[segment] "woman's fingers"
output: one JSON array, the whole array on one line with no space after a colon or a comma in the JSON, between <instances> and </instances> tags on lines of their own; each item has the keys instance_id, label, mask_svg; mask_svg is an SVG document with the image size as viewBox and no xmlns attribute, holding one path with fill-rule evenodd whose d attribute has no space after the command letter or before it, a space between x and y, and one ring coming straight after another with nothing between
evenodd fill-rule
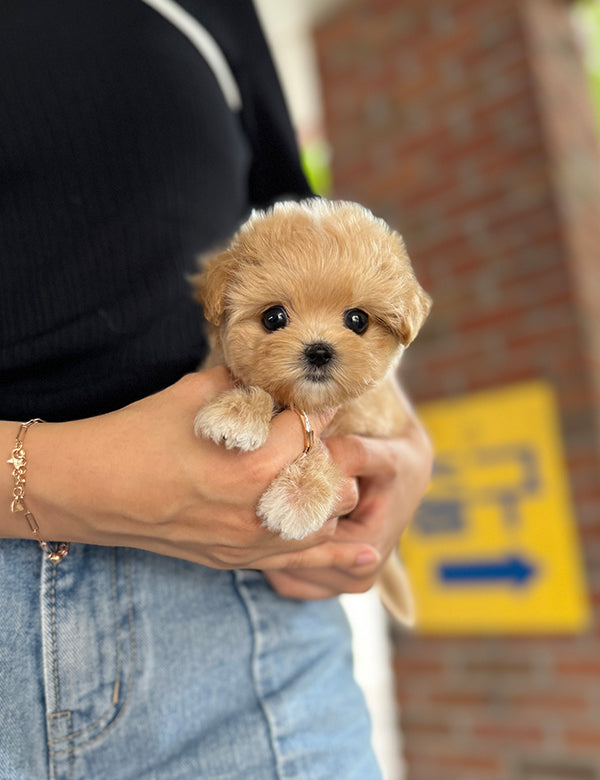
<instances>
[{"instance_id":1,"label":"woman's fingers","mask_svg":"<svg viewBox=\"0 0 600 780\"><path fill-rule=\"evenodd\" d=\"M265 572L265 576L278 594L284 597L296 599L315 599L330 598L345 593L363 593L372 587L376 579L379 568L378 563L368 563L363 565L356 565L345 568L338 567L309 569L302 569L288 568L280 570L269 570Z\"/></svg>"},{"instance_id":2,"label":"woman's fingers","mask_svg":"<svg viewBox=\"0 0 600 780\"><path fill-rule=\"evenodd\" d=\"M328 439L326 443L332 458L346 475L357 477L371 477L383 480L393 479L398 474L398 466L396 453L392 444L393 440L365 437L354 435L346 435Z\"/></svg>"},{"instance_id":3,"label":"woman's fingers","mask_svg":"<svg viewBox=\"0 0 600 780\"><path fill-rule=\"evenodd\" d=\"M343 570L352 569L356 567L376 567L380 561L381 555L373 546L358 542L337 542L329 541L305 549L268 556L259 560L256 567L263 570L294 569L310 569L333 568Z\"/></svg>"}]
</instances>

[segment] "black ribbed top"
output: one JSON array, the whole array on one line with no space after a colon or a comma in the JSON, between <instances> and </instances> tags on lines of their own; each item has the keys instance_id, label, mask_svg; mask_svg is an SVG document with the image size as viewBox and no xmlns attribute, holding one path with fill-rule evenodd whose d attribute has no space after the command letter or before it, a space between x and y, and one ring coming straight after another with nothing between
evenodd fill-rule
<instances>
[{"instance_id":1,"label":"black ribbed top","mask_svg":"<svg viewBox=\"0 0 600 780\"><path fill-rule=\"evenodd\" d=\"M240 117L229 110L211 68L182 33L140 0L5 0L0 29L0 418L20 420L38 416L48 420L74 419L111 410L160 389L196 367L205 350L200 311L192 301L185 277L194 267L196 255L228 236L252 206L264 206L281 196L310 194L298 162L293 134L264 40L249 0L180 0L179 4L196 17L220 44L238 83L244 104Z\"/></svg>"}]
</instances>

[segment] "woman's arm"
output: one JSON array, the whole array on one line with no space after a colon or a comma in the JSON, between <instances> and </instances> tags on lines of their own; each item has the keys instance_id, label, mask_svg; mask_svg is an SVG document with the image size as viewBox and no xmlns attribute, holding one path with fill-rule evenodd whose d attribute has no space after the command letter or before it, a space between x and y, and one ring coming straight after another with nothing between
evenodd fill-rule
<instances>
[{"instance_id":1,"label":"woman's arm","mask_svg":"<svg viewBox=\"0 0 600 780\"><path fill-rule=\"evenodd\" d=\"M37 425L28 430L24 444L27 460L26 503L37 519L43 539L133 547L193 561L217 568L268 568L355 565L358 560L372 561L379 556L368 543L332 539L335 521L301 542L284 541L261 526L254 510L259 497L284 464L294 459L303 448L303 434L296 415L285 411L273 421L270 437L261 449L250 454L233 451L193 436L193 418L202 404L232 384L225 370L218 368L185 377L170 388L110 414L73 422ZM10 512L13 484L9 463L0 471L0 538L33 538L22 513ZM9 460L20 423L0 421L0 441ZM337 511L350 511L357 502L352 480L348 480ZM311 422L318 436L329 419L312 416Z\"/></svg>"}]
</instances>

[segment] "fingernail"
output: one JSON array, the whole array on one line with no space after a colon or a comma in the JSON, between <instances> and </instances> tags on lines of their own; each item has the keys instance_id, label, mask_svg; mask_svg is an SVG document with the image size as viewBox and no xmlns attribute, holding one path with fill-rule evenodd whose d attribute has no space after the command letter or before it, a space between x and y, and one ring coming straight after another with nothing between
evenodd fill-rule
<instances>
[{"instance_id":1,"label":"fingernail","mask_svg":"<svg viewBox=\"0 0 600 780\"><path fill-rule=\"evenodd\" d=\"M380 556L378 552L373 548L369 549L366 549L360 552L356 557L355 561L355 565L360 566L371 565L376 563L380 560Z\"/></svg>"}]
</instances>

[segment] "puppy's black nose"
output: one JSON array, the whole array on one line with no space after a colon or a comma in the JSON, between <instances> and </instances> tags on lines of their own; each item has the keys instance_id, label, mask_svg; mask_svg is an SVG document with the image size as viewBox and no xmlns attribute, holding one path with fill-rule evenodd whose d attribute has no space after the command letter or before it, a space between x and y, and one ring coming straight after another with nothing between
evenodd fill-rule
<instances>
[{"instance_id":1,"label":"puppy's black nose","mask_svg":"<svg viewBox=\"0 0 600 780\"><path fill-rule=\"evenodd\" d=\"M330 362L334 355L334 348L323 342L317 342L307 346L304 353L307 360L312 366L321 367Z\"/></svg>"}]
</instances>

